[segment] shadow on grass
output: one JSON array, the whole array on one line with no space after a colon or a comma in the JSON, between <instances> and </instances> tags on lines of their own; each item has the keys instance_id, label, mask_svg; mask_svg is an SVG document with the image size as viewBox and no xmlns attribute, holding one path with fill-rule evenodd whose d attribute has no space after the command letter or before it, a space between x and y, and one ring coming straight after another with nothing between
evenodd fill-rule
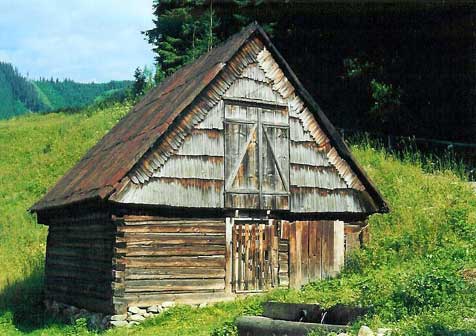
<instances>
[{"instance_id":1,"label":"shadow on grass","mask_svg":"<svg viewBox=\"0 0 476 336\"><path fill-rule=\"evenodd\" d=\"M476 336L476 331L462 330L451 330L442 324L436 323L437 324L432 324L428 326L427 325L426 331L430 332L432 335L439 336Z\"/></svg>"},{"instance_id":2,"label":"shadow on grass","mask_svg":"<svg viewBox=\"0 0 476 336\"><path fill-rule=\"evenodd\" d=\"M20 281L9 284L0 294L0 317L2 324L8 324L12 323L14 328L21 332L31 332L35 330L49 327L55 325L64 325L64 323L48 315L45 311L43 303L44 294L43 293L44 273L42 268L38 267L27 277Z\"/></svg>"}]
</instances>

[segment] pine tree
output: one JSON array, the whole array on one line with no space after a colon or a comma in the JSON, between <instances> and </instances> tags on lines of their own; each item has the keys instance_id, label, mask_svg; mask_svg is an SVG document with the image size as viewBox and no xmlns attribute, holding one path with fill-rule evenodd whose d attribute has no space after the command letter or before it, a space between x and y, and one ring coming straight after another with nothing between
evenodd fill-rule
<instances>
[{"instance_id":1,"label":"pine tree","mask_svg":"<svg viewBox=\"0 0 476 336\"><path fill-rule=\"evenodd\" d=\"M215 32L220 23L213 9L213 1L207 7L200 15L196 15L193 10L204 5L204 0L185 0L181 1L167 0L155 0L153 7L155 19L154 20L155 28L144 32L156 55L155 59L157 68L156 75L156 81L160 81L163 77L168 76L187 63L191 62L210 49L217 43L218 39Z\"/></svg>"},{"instance_id":2,"label":"pine tree","mask_svg":"<svg viewBox=\"0 0 476 336\"><path fill-rule=\"evenodd\" d=\"M135 79L133 87L133 92L132 92L135 97L140 96L144 94L144 92L146 84L146 76L142 70L138 67L137 67L134 73L134 79Z\"/></svg>"}]
</instances>

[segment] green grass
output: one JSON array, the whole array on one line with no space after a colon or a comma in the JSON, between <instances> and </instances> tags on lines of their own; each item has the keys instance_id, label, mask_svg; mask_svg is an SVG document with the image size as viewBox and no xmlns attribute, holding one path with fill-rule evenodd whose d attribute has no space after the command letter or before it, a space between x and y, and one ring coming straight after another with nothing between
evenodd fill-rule
<instances>
[{"instance_id":1,"label":"green grass","mask_svg":"<svg viewBox=\"0 0 476 336\"><path fill-rule=\"evenodd\" d=\"M344 272L336 279L309 284L300 291L278 290L268 294L203 308L177 307L137 327L107 331L106 335L208 335L215 329L215 335L225 335L226 324L240 314L259 314L261 302L269 299L298 302L317 302L327 306L340 302L371 306L371 313L355 326L365 323L374 328L387 326L393 328L401 335L476 335L476 280L463 277L464 270L476 268L476 197L463 178L459 165L451 162L436 162L434 170L418 153L408 152L398 158L370 145L368 141L358 141L352 147L355 156L376 183L390 204L392 212L386 215L373 215L370 220L372 242L367 248L354 254L347 262ZM127 112L130 106L115 105L101 110L88 109L87 113L35 115L0 122L0 335L92 335L82 323L70 327L45 316L41 307L41 297L46 230L25 210L35 201L100 138Z\"/></svg>"}]
</instances>

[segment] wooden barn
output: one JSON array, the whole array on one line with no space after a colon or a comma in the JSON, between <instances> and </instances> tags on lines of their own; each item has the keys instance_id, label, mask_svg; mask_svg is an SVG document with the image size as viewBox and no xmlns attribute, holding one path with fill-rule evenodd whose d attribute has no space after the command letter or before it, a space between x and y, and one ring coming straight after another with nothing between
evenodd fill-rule
<instances>
[{"instance_id":1,"label":"wooden barn","mask_svg":"<svg viewBox=\"0 0 476 336\"><path fill-rule=\"evenodd\" d=\"M152 90L39 201L30 210L37 213L38 222L48 226L45 278L46 295L48 299L104 313L121 314L129 307L146 307L168 301L195 303L225 300L240 294L255 293L277 287L297 287L309 281L335 275L344 262L345 251L359 245L368 215L389 211L385 201L352 156L342 139L259 26L252 24L192 63L184 67Z\"/></svg>"}]
</instances>

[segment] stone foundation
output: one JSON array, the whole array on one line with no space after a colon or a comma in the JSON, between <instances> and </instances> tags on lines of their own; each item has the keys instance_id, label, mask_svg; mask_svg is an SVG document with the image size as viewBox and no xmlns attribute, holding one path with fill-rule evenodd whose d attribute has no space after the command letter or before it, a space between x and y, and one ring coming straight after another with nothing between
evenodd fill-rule
<instances>
[{"instance_id":1,"label":"stone foundation","mask_svg":"<svg viewBox=\"0 0 476 336\"><path fill-rule=\"evenodd\" d=\"M129 307L127 314L119 315L109 315L90 311L70 305L61 303L55 301L45 300L44 304L47 312L57 318L67 323L74 324L76 320L83 318L87 321L88 328L95 330L104 330L113 327L120 327L136 325L148 318L153 317L170 308L175 306L175 302L163 302L162 304L145 307ZM198 307L203 307L207 304L202 304Z\"/></svg>"}]
</instances>

